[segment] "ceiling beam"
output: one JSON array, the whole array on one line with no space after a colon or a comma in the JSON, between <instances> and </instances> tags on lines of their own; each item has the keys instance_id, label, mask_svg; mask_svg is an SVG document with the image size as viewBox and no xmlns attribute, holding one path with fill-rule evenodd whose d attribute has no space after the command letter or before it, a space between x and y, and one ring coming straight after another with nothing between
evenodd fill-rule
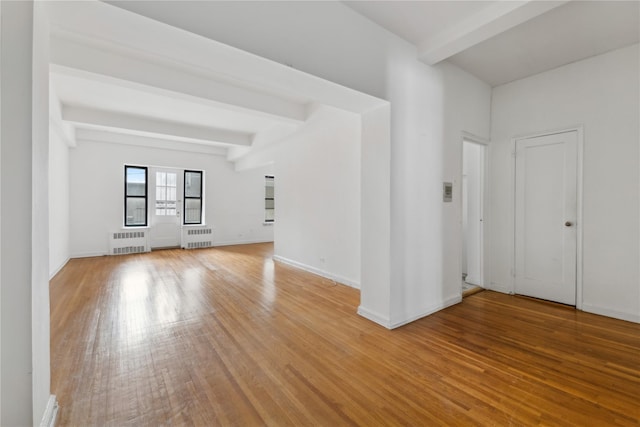
<instances>
[{"instance_id":1,"label":"ceiling beam","mask_svg":"<svg viewBox=\"0 0 640 427\"><path fill-rule=\"evenodd\" d=\"M273 114L300 123L305 120L306 103L317 102L360 114L387 104L385 100L334 83L282 64L207 38L100 1L85 1L81 2L46 2L48 7L52 34L51 50L52 62L59 63L64 59L68 64L81 62L99 74L100 68L83 61L84 50L70 50L63 59L58 51L58 41L64 39L97 50L107 51L138 60L182 71L177 79L163 79L159 87L179 93L194 78L230 84L239 88L251 89L263 94L262 101L247 105L246 108L258 107L266 114ZM150 85L159 78L152 74L132 80L139 83ZM183 91L195 97L211 98L214 102L219 98L191 89ZM136 70L127 66L127 71L132 74ZM109 69L117 64L105 64ZM121 74L123 80L129 74Z\"/></svg>"},{"instance_id":2,"label":"ceiling beam","mask_svg":"<svg viewBox=\"0 0 640 427\"><path fill-rule=\"evenodd\" d=\"M226 148L208 145L170 140L137 135L123 134L94 129L77 129L76 139L80 142L93 142L119 144L179 151L222 156L226 156L227 152Z\"/></svg>"},{"instance_id":3,"label":"ceiling beam","mask_svg":"<svg viewBox=\"0 0 640 427\"><path fill-rule=\"evenodd\" d=\"M566 1L545 1L530 0L526 1L498 1L442 32L426 40L418 45L418 58L429 65L433 65L486 40L551 10L568 2Z\"/></svg>"},{"instance_id":4,"label":"ceiling beam","mask_svg":"<svg viewBox=\"0 0 640 427\"><path fill-rule=\"evenodd\" d=\"M250 146L253 138L252 134L238 132L160 120L120 113L80 107L62 105L62 120L73 123L138 132L155 135L175 137L201 141L243 146Z\"/></svg>"},{"instance_id":5,"label":"ceiling beam","mask_svg":"<svg viewBox=\"0 0 640 427\"><path fill-rule=\"evenodd\" d=\"M165 58L158 58L147 53L131 51L121 47L89 40L87 38L62 31L54 31L51 40L51 53L52 71L64 74L89 74L98 79L106 78L123 85L179 98L202 101L229 109L251 114L258 115L285 122L299 124L306 119L306 104L293 101L255 89L213 79L206 71L195 69Z\"/></svg>"}]
</instances>

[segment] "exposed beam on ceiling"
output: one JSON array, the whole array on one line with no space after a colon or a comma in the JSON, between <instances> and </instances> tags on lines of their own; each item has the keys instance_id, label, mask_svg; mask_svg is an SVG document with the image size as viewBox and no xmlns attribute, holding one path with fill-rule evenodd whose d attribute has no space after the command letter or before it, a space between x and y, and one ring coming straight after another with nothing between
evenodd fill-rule
<instances>
[{"instance_id":1,"label":"exposed beam on ceiling","mask_svg":"<svg viewBox=\"0 0 640 427\"><path fill-rule=\"evenodd\" d=\"M123 85L136 85L139 89L142 85L149 91L155 90L178 97L198 98L220 106L245 113L260 115L285 122L299 124L306 119L306 105L288 100L277 96L224 82L220 82L208 77L205 72L186 69L178 64L164 64L141 55L126 54L103 44L99 50L80 37L57 32L53 35L51 45L51 61L55 72L72 74L76 70L92 74L96 79L102 76L116 79Z\"/></svg>"},{"instance_id":2,"label":"exposed beam on ceiling","mask_svg":"<svg viewBox=\"0 0 640 427\"><path fill-rule=\"evenodd\" d=\"M162 139L136 135L123 134L101 130L91 129L78 129L76 133L76 138L80 143L84 141L89 142L95 142L121 144L180 151L223 156L227 156L227 149L222 147L217 147L208 145Z\"/></svg>"},{"instance_id":3,"label":"exposed beam on ceiling","mask_svg":"<svg viewBox=\"0 0 640 427\"><path fill-rule=\"evenodd\" d=\"M59 55L56 51L56 41L63 38L100 50L123 53L135 59L171 65L174 69L186 71L180 74L182 80L196 78L228 84L269 95L278 102L273 105L268 104L263 108L273 108L284 101L296 107L291 119L299 124L305 120L306 104L313 101L360 114L387 104L387 101L350 89L295 69L221 43L99 1L81 2L47 2L52 28L52 55L54 63ZM162 88L178 92L185 82L168 79ZM79 60L84 51L72 51L66 60ZM202 96L201 92L192 90L185 92L196 97ZM149 84L147 79L135 79L138 83Z\"/></svg>"},{"instance_id":4,"label":"exposed beam on ceiling","mask_svg":"<svg viewBox=\"0 0 640 427\"><path fill-rule=\"evenodd\" d=\"M435 64L486 40L566 3L568 1L542 1L531 0L527 1L499 1L489 6L454 26L421 43L418 47L418 55L420 60L430 65Z\"/></svg>"},{"instance_id":5,"label":"exposed beam on ceiling","mask_svg":"<svg viewBox=\"0 0 640 427\"><path fill-rule=\"evenodd\" d=\"M80 107L68 106L62 106L62 119L67 122L133 131L157 135L166 135L175 137L233 145L250 146L252 142L253 136L249 134L226 130L176 123L119 113Z\"/></svg>"}]
</instances>

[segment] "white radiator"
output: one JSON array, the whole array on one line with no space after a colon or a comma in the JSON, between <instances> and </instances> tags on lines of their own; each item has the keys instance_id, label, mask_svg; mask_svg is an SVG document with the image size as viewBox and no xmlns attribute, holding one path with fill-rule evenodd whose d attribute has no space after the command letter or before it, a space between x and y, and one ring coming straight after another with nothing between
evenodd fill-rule
<instances>
[{"instance_id":1,"label":"white radiator","mask_svg":"<svg viewBox=\"0 0 640 427\"><path fill-rule=\"evenodd\" d=\"M148 252L149 250L147 238L148 238L148 234L146 230L144 231L121 231L109 233L109 255L117 255Z\"/></svg>"},{"instance_id":2,"label":"white radiator","mask_svg":"<svg viewBox=\"0 0 640 427\"><path fill-rule=\"evenodd\" d=\"M182 247L186 249L207 248L213 246L213 233L211 228L204 227L200 228L201 227L195 228L190 227L188 228L183 228L182 237Z\"/></svg>"}]
</instances>

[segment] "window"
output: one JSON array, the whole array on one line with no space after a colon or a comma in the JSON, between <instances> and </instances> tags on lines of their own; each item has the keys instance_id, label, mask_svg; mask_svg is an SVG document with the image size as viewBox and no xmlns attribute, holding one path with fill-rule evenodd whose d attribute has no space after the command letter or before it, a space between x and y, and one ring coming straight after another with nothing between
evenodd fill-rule
<instances>
[{"instance_id":1,"label":"window","mask_svg":"<svg viewBox=\"0 0 640 427\"><path fill-rule=\"evenodd\" d=\"M202 181L203 171L194 171L184 170L184 224L202 224L202 195L203 179Z\"/></svg>"},{"instance_id":2,"label":"window","mask_svg":"<svg viewBox=\"0 0 640 427\"><path fill-rule=\"evenodd\" d=\"M156 172L156 190L155 215L160 216L176 216L177 212L177 173L167 172Z\"/></svg>"},{"instance_id":3,"label":"window","mask_svg":"<svg viewBox=\"0 0 640 427\"><path fill-rule=\"evenodd\" d=\"M274 212L275 214L274 185L274 176L265 176L265 222L274 222L275 217Z\"/></svg>"},{"instance_id":4,"label":"window","mask_svg":"<svg viewBox=\"0 0 640 427\"><path fill-rule=\"evenodd\" d=\"M147 167L125 166L125 217L124 226L147 226Z\"/></svg>"}]
</instances>

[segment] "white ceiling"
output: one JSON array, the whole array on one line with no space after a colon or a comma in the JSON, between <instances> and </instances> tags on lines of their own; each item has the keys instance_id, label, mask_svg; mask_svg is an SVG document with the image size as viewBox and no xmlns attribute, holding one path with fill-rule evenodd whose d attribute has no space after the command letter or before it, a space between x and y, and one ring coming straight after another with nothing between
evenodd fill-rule
<instances>
[{"instance_id":1,"label":"white ceiling","mask_svg":"<svg viewBox=\"0 0 640 427\"><path fill-rule=\"evenodd\" d=\"M496 2L497 1L476 1L344 1L346 5L366 17L413 44L418 45L425 40L430 39L447 30L454 24L470 17Z\"/></svg>"},{"instance_id":2,"label":"white ceiling","mask_svg":"<svg viewBox=\"0 0 640 427\"><path fill-rule=\"evenodd\" d=\"M274 121L262 115L242 112L199 100L191 100L179 99L167 95L119 85L113 82L100 81L95 78L83 77L55 72L51 72L51 83L64 106L71 107L85 108L115 112L141 117L150 117L160 120L209 128L223 129L250 134L254 134L265 130L274 125Z\"/></svg>"},{"instance_id":3,"label":"white ceiling","mask_svg":"<svg viewBox=\"0 0 640 427\"><path fill-rule=\"evenodd\" d=\"M349 1L345 3L354 10L417 46L419 58L430 65L445 58L493 86L500 85L615 49L637 43L640 38L640 1L584 1L574 0L568 2L516 1L427 1L417 2L395 1Z\"/></svg>"},{"instance_id":4,"label":"white ceiling","mask_svg":"<svg viewBox=\"0 0 640 427\"><path fill-rule=\"evenodd\" d=\"M615 49L639 42L639 3L632 1L573 1L535 18L447 59L493 86L502 84L552 69Z\"/></svg>"},{"instance_id":5,"label":"white ceiling","mask_svg":"<svg viewBox=\"0 0 640 427\"><path fill-rule=\"evenodd\" d=\"M53 128L70 146L83 141L90 141L175 149L226 156L229 161L237 162L244 157L244 164L251 165L245 158L253 150L277 142L299 130L321 104L357 113L379 106L385 101L312 76L292 68L138 15L101 2L83 2L52 2L47 4L51 21L51 107Z\"/></svg>"},{"instance_id":6,"label":"white ceiling","mask_svg":"<svg viewBox=\"0 0 640 427\"><path fill-rule=\"evenodd\" d=\"M109 142L165 146L171 141L181 144L196 143L197 150L219 153L231 160L248 153L254 143L279 139L295 131L305 122L310 106L317 104L329 105L355 112L363 111L382 101L310 76L288 67L250 55L227 46L127 12L99 2L52 2L50 6L53 26L51 87L59 103L62 118L78 137ZM617 48L639 42L639 1L524 1L347 1L347 6L417 46L417 57L430 65L446 59L493 86L502 84ZM191 50L184 50L185 45L199 46Z\"/></svg>"}]
</instances>

